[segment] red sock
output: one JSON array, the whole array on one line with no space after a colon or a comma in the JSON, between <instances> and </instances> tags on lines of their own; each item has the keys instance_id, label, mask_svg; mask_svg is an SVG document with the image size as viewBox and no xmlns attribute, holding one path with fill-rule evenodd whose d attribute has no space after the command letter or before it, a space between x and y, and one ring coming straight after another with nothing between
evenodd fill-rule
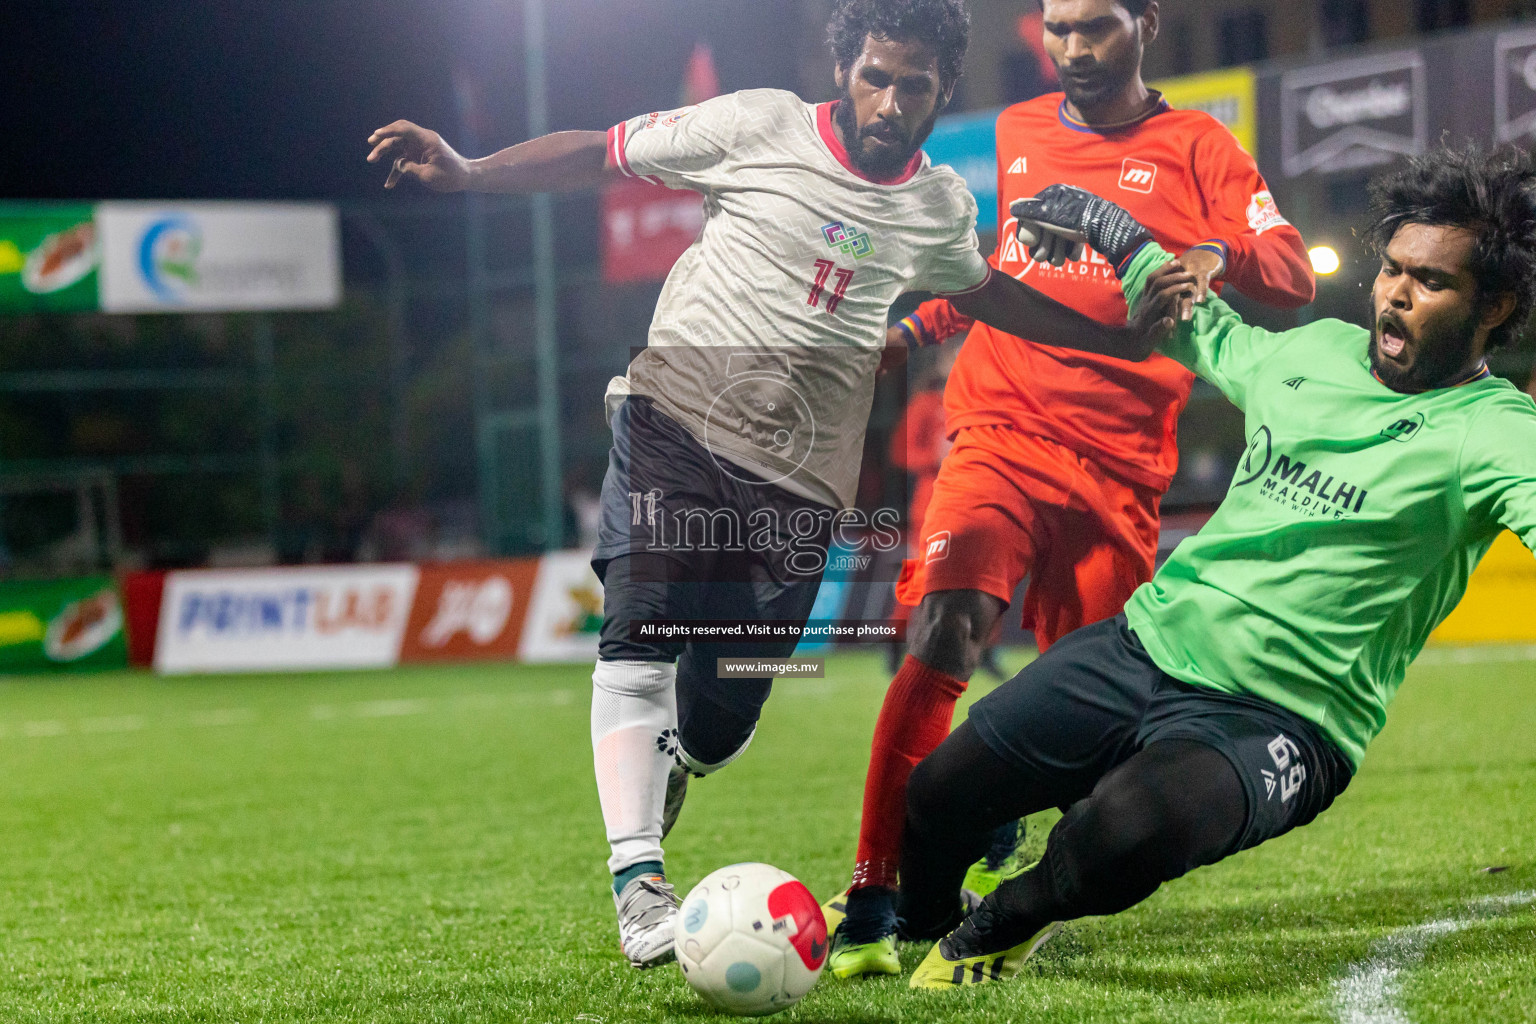
<instances>
[{"instance_id":1,"label":"red sock","mask_svg":"<svg viewBox=\"0 0 1536 1024\"><path fill-rule=\"evenodd\" d=\"M944 740L950 731L955 704L967 687L967 683L928 666L908 655L887 691L876 726L864 794L859 844L851 888L875 885L895 889L904 819L906 785L912 769Z\"/></svg>"}]
</instances>

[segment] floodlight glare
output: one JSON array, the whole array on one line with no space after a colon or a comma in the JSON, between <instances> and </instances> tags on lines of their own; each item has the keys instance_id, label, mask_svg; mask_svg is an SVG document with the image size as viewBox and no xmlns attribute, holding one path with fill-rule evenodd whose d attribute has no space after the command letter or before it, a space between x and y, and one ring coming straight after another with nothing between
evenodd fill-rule
<instances>
[{"instance_id":1,"label":"floodlight glare","mask_svg":"<svg viewBox=\"0 0 1536 1024\"><path fill-rule=\"evenodd\" d=\"M1309 249L1309 255L1314 273L1321 275L1331 275L1340 269L1341 261L1337 251L1328 245L1320 245Z\"/></svg>"}]
</instances>

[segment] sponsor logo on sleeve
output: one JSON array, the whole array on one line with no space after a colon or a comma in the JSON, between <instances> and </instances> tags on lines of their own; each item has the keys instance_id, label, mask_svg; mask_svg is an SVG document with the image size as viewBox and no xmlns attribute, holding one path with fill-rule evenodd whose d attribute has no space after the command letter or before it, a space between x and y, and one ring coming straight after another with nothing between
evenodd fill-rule
<instances>
[{"instance_id":1,"label":"sponsor logo on sleeve","mask_svg":"<svg viewBox=\"0 0 1536 1024\"><path fill-rule=\"evenodd\" d=\"M1023 156L1019 156L1008 166L1007 174L1028 174L1027 158Z\"/></svg>"},{"instance_id":2,"label":"sponsor logo on sleeve","mask_svg":"<svg viewBox=\"0 0 1536 1024\"><path fill-rule=\"evenodd\" d=\"M1266 189L1253 195L1246 209L1247 222L1254 232L1261 235L1271 229L1289 223L1280 213L1272 194Z\"/></svg>"},{"instance_id":3,"label":"sponsor logo on sleeve","mask_svg":"<svg viewBox=\"0 0 1536 1024\"><path fill-rule=\"evenodd\" d=\"M925 564L931 563L947 558L950 552L951 536L951 531L941 531L929 536L926 541L924 558Z\"/></svg>"}]
</instances>

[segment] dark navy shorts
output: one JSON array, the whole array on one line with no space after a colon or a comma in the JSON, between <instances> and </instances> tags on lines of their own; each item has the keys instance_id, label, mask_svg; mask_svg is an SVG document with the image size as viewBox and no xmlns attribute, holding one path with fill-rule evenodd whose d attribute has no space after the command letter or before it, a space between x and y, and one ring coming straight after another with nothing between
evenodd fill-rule
<instances>
[{"instance_id":1,"label":"dark navy shorts","mask_svg":"<svg viewBox=\"0 0 1536 1024\"><path fill-rule=\"evenodd\" d=\"M771 680L759 678L718 678L716 658L786 659L796 649L798 638L754 637L706 642L638 637L636 624L664 620L805 623L811 614L826 564L837 510L794 494L732 465L722 464L682 426L659 411L648 398L629 397L612 417L613 445L601 495L599 534L592 565L604 585L604 616L599 649L602 660L676 661L679 721L685 749L703 761L715 761L706 750L730 752L748 737L771 690Z\"/></svg>"},{"instance_id":2,"label":"dark navy shorts","mask_svg":"<svg viewBox=\"0 0 1536 1024\"><path fill-rule=\"evenodd\" d=\"M1163 740L1197 741L1222 753L1237 772L1247 796L1246 824L1224 856L1256 845L1312 821L1346 788L1353 771L1348 759L1312 723L1272 702L1185 683L1163 672L1147 654L1122 615L1071 632L1011 680L974 704L968 718L982 740L998 755L1025 772L1054 782L1067 805L1089 795L1099 779L1148 745Z\"/></svg>"}]
</instances>

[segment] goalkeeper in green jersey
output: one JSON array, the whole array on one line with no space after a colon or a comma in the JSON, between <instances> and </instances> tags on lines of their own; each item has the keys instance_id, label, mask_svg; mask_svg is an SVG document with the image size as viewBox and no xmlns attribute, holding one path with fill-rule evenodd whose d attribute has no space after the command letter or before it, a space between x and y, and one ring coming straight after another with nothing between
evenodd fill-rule
<instances>
[{"instance_id":1,"label":"goalkeeper in green jersey","mask_svg":"<svg viewBox=\"0 0 1536 1024\"><path fill-rule=\"evenodd\" d=\"M1278 334L1248 326L1218 298L1196 294L1197 281L1118 206L1060 184L1014 206L1024 240L1044 259L1062 259L1084 241L1115 264L1133 309L1178 309L1182 323L1158 348L1215 385L1244 412L1249 443L1220 509L1130 600L1123 616L1078 630L972 708L968 720L916 768L909 785L898 910L906 933L943 935L912 979L914 987L948 987L1007 978L1062 920L1120 912L1150 895L1161 883L1306 824L1334 801L1356 770L1413 658L1462 596L1472 570L1500 532L1508 528L1536 551L1536 403L1486 368L1487 352L1517 336L1536 298L1536 170L1524 153L1438 150L1373 186L1369 240L1381 258L1367 328L1330 319ZM961 879L999 823L1068 804L1039 865L1004 883L961 923L955 921Z\"/></svg>"}]
</instances>

